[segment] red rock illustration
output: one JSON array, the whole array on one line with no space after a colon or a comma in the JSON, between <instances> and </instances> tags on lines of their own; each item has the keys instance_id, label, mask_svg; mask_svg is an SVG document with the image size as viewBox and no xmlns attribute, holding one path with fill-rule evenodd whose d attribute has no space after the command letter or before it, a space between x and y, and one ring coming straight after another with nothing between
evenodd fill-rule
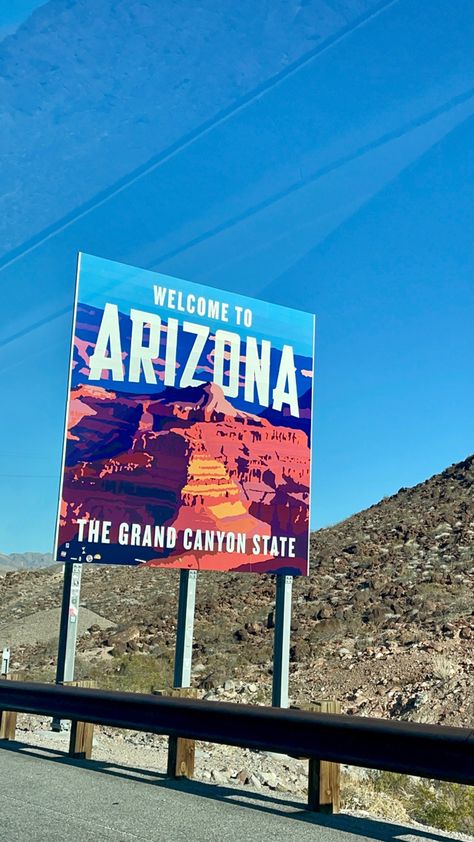
<instances>
[{"instance_id":1,"label":"red rock illustration","mask_svg":"<svg viewBox=\"0 0 474 842\"><path fill-rule=\"evenodd\" d=\"M225 398L221 388L213 383L182 389L167 388L153 397L112 392L97 386L81 385L72 390L60 531L60 547L77 539L77 518L112 522L110 547L100 546L103 561L117 561L125 548L117 545L117 529L120 522L173 526L179 538L174 549L158 550L153 547L134 546L137 558L151 565L229 570L248 569L276 571L283 566L295 572L305 572L308 534L309 468L308 435L302 430L276 425L266 418L238 410ZM269 552L256 554L185 548L183 538L186 530L245 534L249 543L253 536L286 536L295 538L296 558L275 558Z\"/></svg>"}]
</instances>

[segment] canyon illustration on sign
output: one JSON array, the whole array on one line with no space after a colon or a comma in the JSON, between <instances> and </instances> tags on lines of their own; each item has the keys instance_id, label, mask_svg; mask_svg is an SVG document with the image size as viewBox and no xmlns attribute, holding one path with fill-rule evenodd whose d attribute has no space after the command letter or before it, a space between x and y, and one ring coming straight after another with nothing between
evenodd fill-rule
<instances>
[{"instance_id":1,"label":"canyon illustration on sign","mask_svg":"<svg viewBox=\"0 0 474 842\"><path fill-rule=\"evenodd\" d=\"M56 537L56 560L67 562L86 562L241 572L308 574L309 544L310 453L313 376L314 315L88 255L79 254L68 405L63 462L62 485Z\"/></svg>"}]
</instances>

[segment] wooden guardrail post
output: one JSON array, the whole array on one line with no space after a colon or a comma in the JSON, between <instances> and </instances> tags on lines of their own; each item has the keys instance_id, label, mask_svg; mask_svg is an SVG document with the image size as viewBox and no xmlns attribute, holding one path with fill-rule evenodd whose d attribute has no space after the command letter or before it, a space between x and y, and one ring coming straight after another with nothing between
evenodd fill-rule
<instances>
[{"instance_id":1,"label":"wooden guardrail post","mask_svg":"<svg viewBox=\"0 0 474 842\"><path fill-rule=\"evenodd\" d=\"M77 759L91 759L92 754L94 725L88 722L72 720L71 726L68 755ZM83 680L79 681L64 682L65 686L69 686L91 688L95 688L95 682L88 680Z\"/></svg>"},{"instance_id":2,"label":"wooden guardrail post","mask_svg":"<svg viewBox=\"0 0 474 842\"><path fill-rule=\"evenodd\" d=\"M0 711L0 739L5 740L15 740L16 735L17 715L16 711ZM23 680L25 673L19 672L17 673L9 673L6 675L1 675L0 678L4 680Z\"/></svg>"},{"instance_id":3,"label":"wooden guardrail post","mask_svg":"<svg viewBox=\"0 0 474 842\"><path fill-rule=\"evenodd\" d=\"M310 757L308 772L308 809L315 812L330 814L338 813L340 809L340 764ZM311 704L308 709L316 713L340 713L341 709L340 702L333 699L327 699Z\"/></svg>"},{"instance_id":4,"label":"wooden guardrail post","mask_svg":"<svg viewBox=\"0 0 474 842\"><path fill-rule=\"evenodd\" d=\"M190 779L194 777L195 755L195 740L184 738L170 736L168 744L167 777L174 778L184 777ZM158 695L168 695L172 697L178 697L197 698L197 689L188 687L186 688L175 688L165 693L157 694Z\"/></svg>"}]
</instances>

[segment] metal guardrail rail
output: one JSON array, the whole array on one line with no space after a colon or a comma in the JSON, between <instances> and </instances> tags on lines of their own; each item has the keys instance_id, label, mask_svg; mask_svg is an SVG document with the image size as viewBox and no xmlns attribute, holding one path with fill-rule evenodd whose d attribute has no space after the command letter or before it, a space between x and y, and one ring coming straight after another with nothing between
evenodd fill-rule
<instances>
[{"instance_id":1,"label":"metal guardrail rail","mask_svg":"<svg viewBox=\"0 0 474 842\"><path fill-rule=\"evenodd\" d=\"M49 715L67 719L250 748L257 750L269 750L301 757L314 757L324 760L474 785L474 730L462 728L375 719L339 714L319 714L306 711L215 702L200 700L86 689L44 684L0 680L0 709L35 714Z\"/></svg>"}]
</instances>

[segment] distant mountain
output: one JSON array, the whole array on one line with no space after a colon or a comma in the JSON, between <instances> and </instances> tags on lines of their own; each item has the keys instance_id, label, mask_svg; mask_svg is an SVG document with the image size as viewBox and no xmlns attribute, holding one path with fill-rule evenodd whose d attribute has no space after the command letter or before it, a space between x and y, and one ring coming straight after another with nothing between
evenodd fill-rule
<instances>
[{"instance_id":1,"label":"distant mountain","mask_svg":"<svg viewBox=\"0 0 474 842\"><path fill-rule=\"evenodd\" d=\"M16 570L37 569L47 567L54 564L51 553L45 553L28 552L24 553L16 553L6 554L0 553L0 574L9 571Z\"/></svg>"}]
</instances>

